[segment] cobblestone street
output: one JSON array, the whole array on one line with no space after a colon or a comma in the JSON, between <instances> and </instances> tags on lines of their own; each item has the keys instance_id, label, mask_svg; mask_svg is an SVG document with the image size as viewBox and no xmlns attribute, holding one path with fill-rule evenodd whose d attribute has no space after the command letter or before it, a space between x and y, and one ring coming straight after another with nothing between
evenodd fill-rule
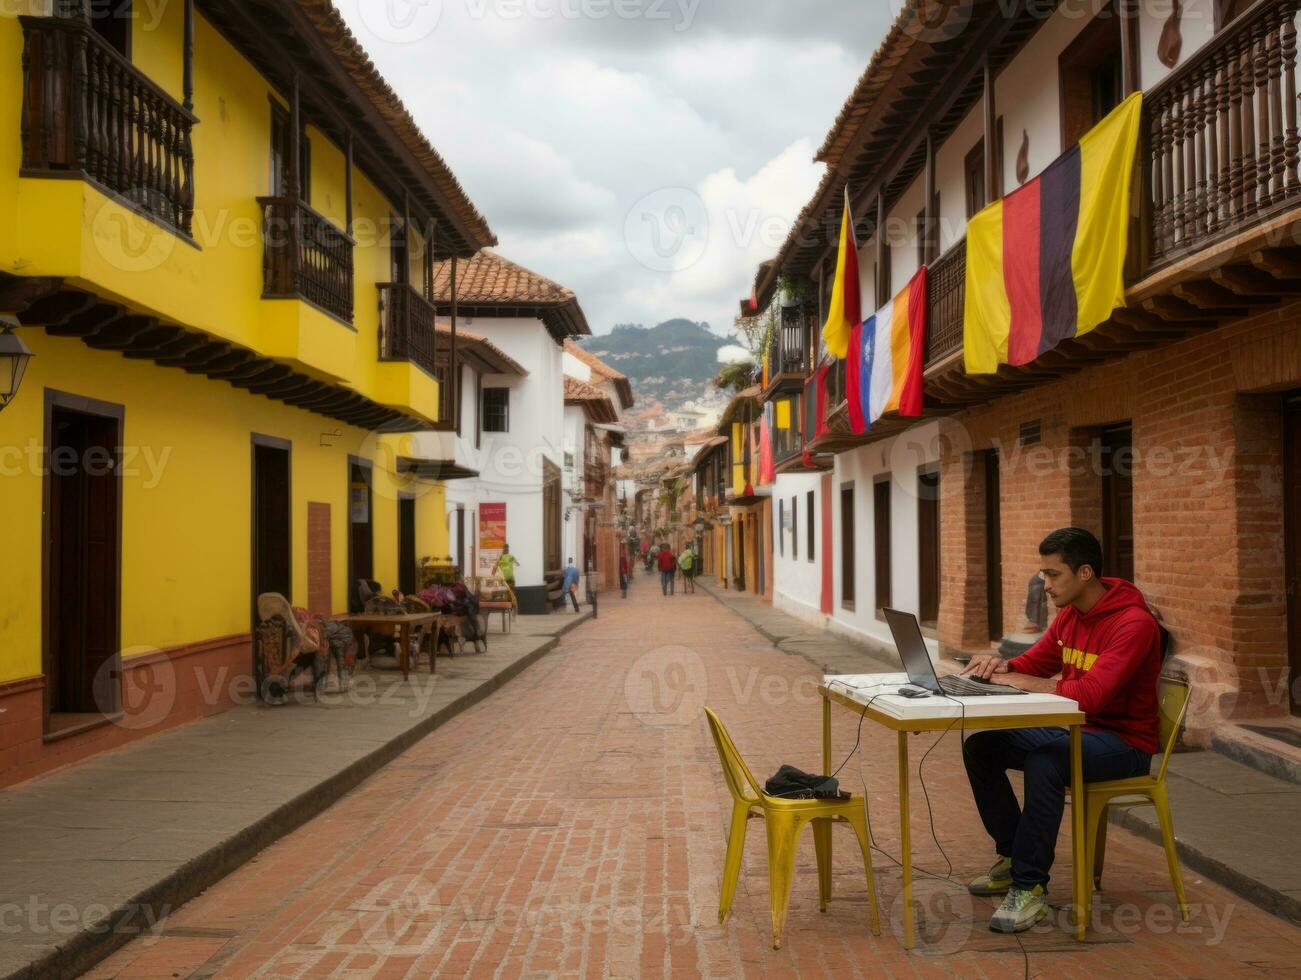
<instances>
[{"instance_id":1,"label":"cobblestone street","mask_svg":"<svg viewBox=\"0 0 1301 980\"><path fill-rule=\"evenodd\" d=\"M91 971L92 977L458 977L1021 976L1079 977L1296 975L1301 956L1299 931L1186 870L1192 920L1179 925L1161 849L1118 828L1110 830L1104 890L1095 903L1095 927L1083 947L1066 931L1064 912L1017 939L986 930L994 900L971 898L961 885L993 859L961 771L958 732L950 732L924 758L925 785L942 854L933 841L916 767L936 736L916 736L912 747L915 864L926 872L916 882L922 943L911 954L902 948L894 736L865 724L860 749L839 774L844 788L869 795L875 842L874 862L885 920L881 938L870 936L862 862L847 828L835 829L834 897L827 913L819 914L812 837L801 840L783 950L771 950L766 851L762 824L751 822L742 877L731 916L720 926L717 913L729 799L701 708L713 706L761 780L784 762L816 770L820 751L819 666L780 651L733 611L704 592L663 598L656 579L638 572L628 600L602 596L600 616L563 637L555 650L488 698L437 730L367 782ZM1050 898L1061 904L1069 895L1069 846L1064 825ZM856 721L848 712L834 713L834 756L842 760L855 744Z\"/></svg>"}]
</instances>

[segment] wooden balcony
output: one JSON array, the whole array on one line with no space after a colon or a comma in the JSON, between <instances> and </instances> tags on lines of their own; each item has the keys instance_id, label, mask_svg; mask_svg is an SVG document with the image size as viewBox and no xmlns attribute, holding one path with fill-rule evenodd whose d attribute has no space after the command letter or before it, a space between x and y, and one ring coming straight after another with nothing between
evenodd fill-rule
<instances>
[{"instance_id":1,"label":"wooden balcony","mask_svg":"<svg viewBox=\"0 0 1301 980\"><path fill-rule=\"evenodd\" d=\"M264 253L264 299L296 298L305 300L350 325L354 318L353 239L302 200L292 197L258 197L263 213Z\"/></svg>"},{"instance_id":2,"label":"wooden balcony","mask_svg":"<svg viewBox=\"0 0 1301 980\"><path fill-rule=\"evenodd\" d=\"M21 118L22 175L34 177L78 177L95 184L112 197L188 237L191 233L194 204L194 162L191 135L197 118L105 42L84 19L21 16L23 35L23 96Z\"/></svg>"},{"instance_id":3,"label":"wooden balcony","mask_svg":"<svg viewBox=\"0 0 1301 980\"><path fill-rule=\"evenodd\" d=\"M1001 368L996 375L967 377L961 363L966 241L954 246L931 266L928 277L928 333L925 358L927 404L943 411L1036 385L1093 363L1166 343L1301 297L1301 253L1295 233L1301 213L1296 65L1297 41L1294 20L1301 0L1262 3L1236 20L1145 95L1136 184L1136 210L1126 271L1127 305L1081 339L1064 342L1026 366Z\"/></svg>"},{"instance_id":4,"label":"wooden balcony","mask_svg":"<svg viewBox=\"0 0 1301 980\"><path fill-rule=\"evenodd\" d=\"M450 348L439 348L436 342L435 307L410 285L402 283L377 283L379 298L379 360L404 360L419 366L439 382L439 418L441 429L455 425L455 379L449 370Z\"/></svg>"},{"instance_id":5,"label":"wooden balcony","mask_svg":"<svg viewBox=\"0 0 1301 980\"><path fill-rule=\"evenodd\" d=\"M765 401L784 393L801 390L812 368L813 350L811 339L815 336L817 312L801 305L782 307L779 327L768 348L768 385L762 394Z\"/></svg>"}]
</instances>

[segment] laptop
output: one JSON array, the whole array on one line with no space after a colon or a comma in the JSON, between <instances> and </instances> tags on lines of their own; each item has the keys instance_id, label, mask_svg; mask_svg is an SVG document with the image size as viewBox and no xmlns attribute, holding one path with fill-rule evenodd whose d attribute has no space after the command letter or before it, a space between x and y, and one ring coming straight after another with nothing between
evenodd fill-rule
<instances>
[{"instance_id":1,"label":"laptop","mask_svg":"<svg viewBox=\"0 0 1301 980\"><path fill-rule=\"evenodd\" d=\"M936 694L952 696L1017 695L1028 693L1009 685L998 684L972 677L937 677L923 638L919 623L913 614L885 607L883 611L911 685Z\"/></svg>"}]
</instances>

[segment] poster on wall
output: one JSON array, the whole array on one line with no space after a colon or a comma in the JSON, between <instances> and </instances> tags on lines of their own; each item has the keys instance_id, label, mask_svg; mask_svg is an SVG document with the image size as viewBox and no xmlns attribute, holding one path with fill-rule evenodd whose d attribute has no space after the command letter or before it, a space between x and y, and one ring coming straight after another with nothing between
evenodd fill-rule
<instances>
[{"instance_id":1,"label":"poster on wall","mask_svg":"<svg viewBox=\"0 0 1301 980\"><path fill-rule=\"evenodd\" d=\"M363 481L352 483L350 489L350 523L367 523L369 519L369 509L370 497L368 484Z\"/></svg>"},{"instance_id":2,"label":"poster on wall","mask_svg":"<svg viewBox=\"0 0 1301 980\"><path fill-rule=\"evenodd\" d=\"M479 504L479 530L478 575L489 576L495 574L496 566L506 544L506 503L485 503Z\"/></svg>"}]
</instances>

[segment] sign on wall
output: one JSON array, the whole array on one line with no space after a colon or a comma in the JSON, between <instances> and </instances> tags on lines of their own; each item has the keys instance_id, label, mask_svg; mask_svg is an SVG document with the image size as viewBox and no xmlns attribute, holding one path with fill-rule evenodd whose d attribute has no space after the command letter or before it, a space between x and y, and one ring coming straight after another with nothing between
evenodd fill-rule
<instances>
[{"instance_id":1,"label":"sign on wall","mask_svg":"<svg viewBox=\"0 0 1301 980\"><path fill-rule=\"evenodd\" d=\"M506 502L479 504L479 532L478 575L489 576L495 574L497 563L506 545Z\"/></svg>"}]
</instances>

